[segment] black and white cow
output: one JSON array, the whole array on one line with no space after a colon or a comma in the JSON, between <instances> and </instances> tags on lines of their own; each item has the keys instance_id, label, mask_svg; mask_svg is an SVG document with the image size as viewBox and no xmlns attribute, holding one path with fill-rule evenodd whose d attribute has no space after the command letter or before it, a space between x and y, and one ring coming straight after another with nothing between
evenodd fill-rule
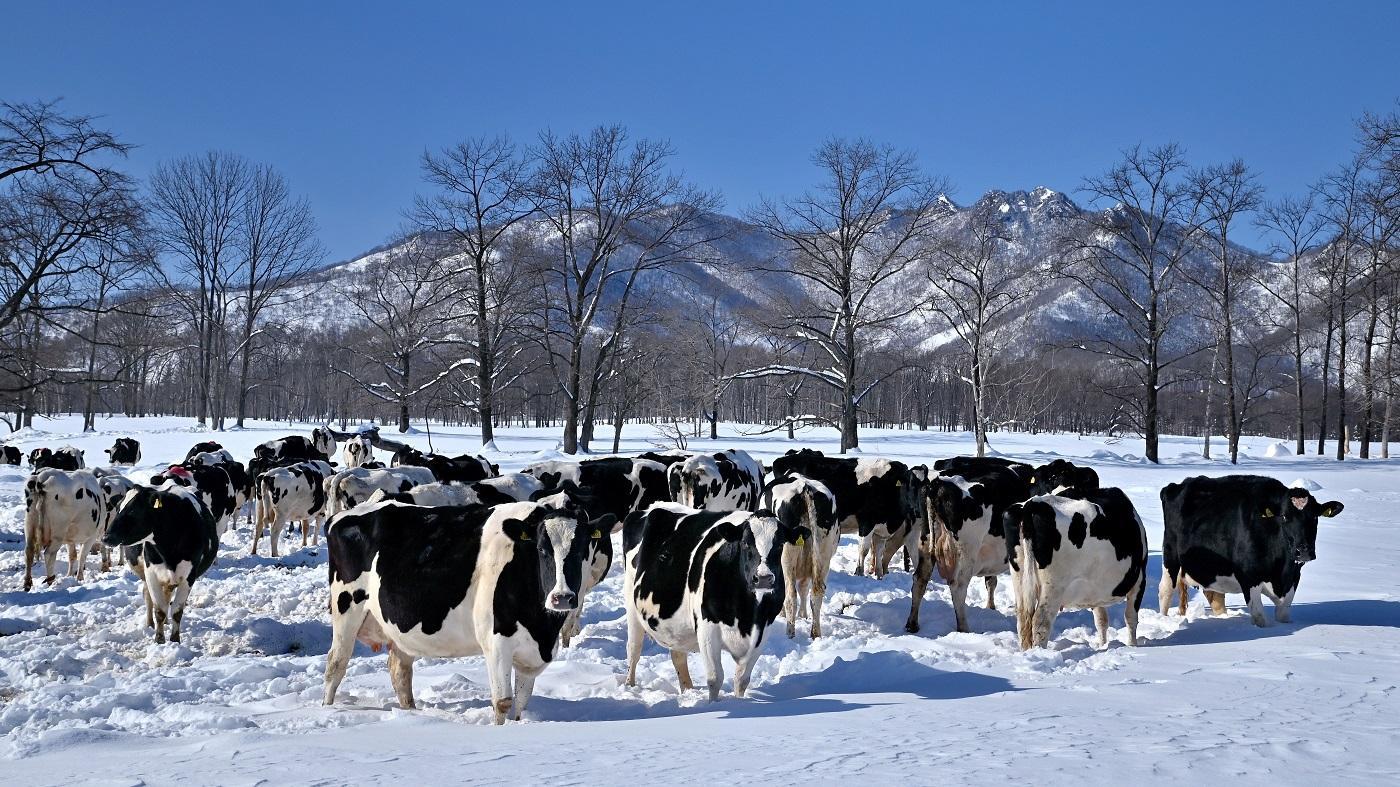
<instances>
[{"instance_id":1,"label":"black and white cow","mask_svg":"<svg viewBox=\"0 0 1400 787\"><path fill-rule=\"evenodd\" d=\"M216 452L223 450L223 446L219 442L213 441L203 441L196 444L189 449L185 457L185 461L188 461L198 454Z\"/></svg>"},{"instance_id":2,"label":"black and white cow","mask_svg":"<svg viewBox=\"0 0 1400 787\"><path fill-rule=\"evenodd\" d=\"M166 471L151 477L151 486L159 486L169 483L193 489L214 518L218 534L222 537L236 520L240 506L239 490L225 465L182 464L169 466Z\"/></svg>"},{"instance_id":3,"label":"black and white cow","mask_svg":"<svg viewBox=\"0 0 1400 787\"><path fill-rule=\"evenodd\" d=\"M0 464L16 466L21 464L23 457L21 450L17 447L12 445L4 445L0 447Z\"/></svg>"},{"instance_id":4,"label":"black and white cow","mask_svg":"<svg viewBox=\"0 0 1400 787\"><path fill-rule=\"evenodd\" d=\"M428 467L404 466L384 469L352 468L337 472L325 479L326 516L331 516L365 502L377 491L389 493L401 493L423 484L435 483L435 479Z\"/></svg>"},{"instance_id":5,"label":"black and white cow","mask_svg":"<svg viewBox=\"0 0 1400 787\"><path fill-rule=\"evenodd\" d=\"M765 490L765 507L773 512L777 519L790 529L806 528L811 536L800 536L795 542L784 547L782 559L785 588L784 615L786 619L788 637L794 637L797 617L811 617L810 638L821 637L821 613L831 561L837 550L841 534L836 522L834 496L824 484L800 475L790 475L773 481Z\"/></svg>"},{"instance_id":6,"label":"black and white cow","mask_svg":"<svg viewBox=\"0 0 1400 787\"><path fill-rule=\"evenodd\" d=\"M669 495L665 467L650 460L622 457L609 457L576 462L556 460L535 463L523 469L522 473L538 478L546 490L560 489L567 482L575 487L573 495L591 515L611 514L620 521L633 511L643 511L652 504L669 500Z\"/></svg>"},{"instance_id":7,"label":"black and white cow","mask_svg":"<svg viewBox=\"0 0 1400 787\"><path fill-rule=\"evenodd\" d=\"M589 521L583 513L526 502L487 508L425 508L384 501L337 516L328 531L332 641L326 665L324 702L332 704L357 639L376 649L388 645L390 679L402 707L413 708L412 663L415 658L485 655L495 723L522 718L536 678L557 654L559 630L577 602L589 541L606 538L614 522L607 516Z\"/></svg>"},{"instance_id":8,"label":"black and white cow","mask_svg":"<svg viewBox=\"0 0 1400 787\"><path fill-rule=\"evenodd\" d=\"M483 457L464 454L454 457L431 453L425 453L405 445L394 453L390 463L390 467L409 466L427 467L431 470L436 480L446 483L454 482L469 484L499 475L499 468Z\"/></svg>"},{"instance_id":9,"label":"black and white cow","mask_svg":"<svg viewBox=\"0 0 1400 787\"><path fill-rule=\"evenodd\" d=\"M909 541L917 513L909 509L905 487L913 480L910 469L902 462L883 459L828 457L813 449L790 450L771 464L774 477L799 474L824 484L836 498L836 519L844 533L857 533L862 538L856 575L863 575L866 569L866 556L870 556L870 572L877 577L883 577L895 552Z\"/></svg>"},{"instance_id":10,"label":"black and white cow","mask_svg":"<svg viewBox=\"0 0 1400 787\"><path fill-rule=\"evenodd\" d=\"M682 462L691 457L698 455L698 452L681 449L651 450L638 455L638 458L656 462L668 468L674 464Z\"/></svg>"},{"instance_id":11,"label":"black and white cow","mask_svg":"<svg viewBox=\"0 0 1400 787\"><path fill-rule=\"evenodd\" d=\"M57 449L51 449L47 447L37 448L31 451L29 457L29 463L34 471L45 469L55 469L69 471L79 470L85 468L84 451L70 445L61 447Z\"/></svg>"},{"instance_id":12,"label":"black and white cow","mask_svg":"<svg viewBox=\"0 0 1400 787\"><path fill-rule=\"evenodd\" d=\"M191 488L168 484L159 488L137 487L127 493L103 538L104 545L123 548L127 563L142 581L147 625L155 629L155 642L164 643L166 618L171 620L171 642L179 642L184 608L193 584L211 565L217 553L219 539L213 516Z\"/></svg>"},{"instance_id":13,"label":"black and white cow","mask_svg":"<svg viewBox=\"0 0 1400 787\"><path fill-rule=\"evenodd\" d=\"M1007 547L1003 519L1005 509L1028 498L1030 475L1007 465L988 464L963 464L961 475L948 470L913 484L914 500L911 504L919 519L917 542L918 561L912 584L911 610L905 629L912 633L919 631L919 610L927 584L935 567L948 585L954 611L957 632L967 632L966 597L972 578L984 577L988 609L995 609L995 591L999 576L1007 567Z\"/></svg>"},{"instance_id":14,"label":"black and white cow","mask_svg":"<svg viewBox=\"0 0 1400 787\"><path fill-rule=\"evenodd\" d=\"M321 453L328 457L333 456L337 447L337 442L334 432L328 427L317 427L312 430L311 440L313 447Z\"/></svg>"},{"instance_id":15,"label":"black and white cow","mask_svg":"<svg viewBox=\"0 0 1400 787\"><path fill-rule=\"evenodd\" d=\"M343 461L346 468L351 469L361 467L373 460L373 447L370 439L363 434L345 441L343 449Z\"/></svg>"},{"instance_id":16,"label":"black and white cow","mask_svg":"<svg viewBox=\"0 0 1400 787\"><path fill-rule=\"evenodd\" d=\"M1275 479L1259 476L1235 475L1213 478L1198 476L1165 486L1160 493L1164 514L1163 572L1159 590L1159 611L1166 615L1173 591L1181 591L1183 614L1188 581L1203 588L1216 614L1224 612L1224 593L1244 593L1254 625L1266 626L1261 593L1274 601L1276 621L1287 622L1304 564L1316 558L1316 538L1319 517L1334 517L1345 508L1338 500L1320 504L1307 489L1288 487Z\"/></svg>"},{"instance_id":17,"label":"black and white cow","mask_svg":"<svg viewBox=\"0 0 1400 787\"><path fill-rule=\"evenodd\" d=\"M333 473L332 467L326 461L305 461L270 470L258 477L254 536L249 552L256 555L258 541L265 528L270 532L271 555L277 558L281 532L285 524L294 521L300 522L305 547L309 531L314 532L319 543L320 526L327 509L325 482Z\"/></svg>"},{"instance_id":18,"label":"black and white cow","mask_svg":"<svg viewBox=\"0 0 1400 787\"><path fill-rule=\"evenodd\" d=\"M69 547L69 574L81 581L88 553L102 536L103 503L97 478L92 472L80 470L72 471L43 468L29 478L25 486L25 567L23 588L28 592L33 586L32 568L36 559L41 555L45 563L46 584L52 584L56 578L54 566L59 548L66 543Z\"/></svg>"},{"instance_id":19,"label":"black and white cow","mask_svg":"<svg viewBox=\"0 0 1400 787\"><path fill-rule=\"evenodd\" d=\"M704 661L710 699L717 700L724 677L721 654L728 650L735 663L733 689L738 698L746 695L753 666L761 650L767 629L780 613L784 602L783 547L811 535L805 527L789 528L767 511L751 512L698 511L672 503L660 503L628 517L624 527L624 601L628 622L627 651L628 663L627 686L636 686L636 668L647 636L670 651L681 691L692 688L687 653L698 651Z\"/></svg>"},{"instance_id":20,"label":"black and white cow","mask_svg":"<svg viewBox=\"0 0 1400 787\"><path fill-rule=\"evenodd\" d=\"M698 454L670 464L666 469L671 501L700 510L729 511L752 511L757 509L763 489L763 467L744 450L729 449L712 454Z\"/></svg>"},{"instance_id":21,"label":"black and white cow","mask_svg":"<svg viewBox=\"0 0 1400 787\"><path fill-rule=\"evenodd\" d=\"M108 465L135 465L141 460L141 450L139 441L131 438L117 438L112 448L104 450L108 457Z\"/></svg>"},{"instance_id":22,"label":"black and white cow","mask_svg":"<svg viewBox=\"0 0 1400 787\"><path fill-rule=\"evenodd\" d=\"M1016 601L1017 621L1021 650L1047 646L1056 616L1064 608L1093 608L1100 647L1107 645L1109 604L1124 601L1128 645L1137 645L1137 619L1146 584L1147 539L1145 529L1131 502L1120 489L1110 488L1087 491L1067 490L1063 495L1041 495L1011 506L1004 515Z\"/></svg>"},{"instance_id":23,"label":"black and white cow","mask_svg":"<svg viewBox=\"0 0 1400 787\"><path fill-rule=\"evenodd\" d=\"M1032 496L1038 495L1057 494L1060 490L1071 489L1086 493L1100 488L1098 473L1092 468L1078 466L1064 459L1056 459L1035 469L1030 484L1030 492Z\"/></svg>"},{"instance_id":24,"label":"black and white cow","mask_svg":"<svg viewBox=\"0 0 1400 787\"><path fill-rule=\"evenodd\" d=\"M97 480L102 496L103 507L102 532L105 533L126 495L130 490L139 486L137 482L125 476L113 473L98 476ZM103 554L102 565L103 571L109 570L111 563L110 548L104 545L102 550Z\"/></svg>"}]
</instances>

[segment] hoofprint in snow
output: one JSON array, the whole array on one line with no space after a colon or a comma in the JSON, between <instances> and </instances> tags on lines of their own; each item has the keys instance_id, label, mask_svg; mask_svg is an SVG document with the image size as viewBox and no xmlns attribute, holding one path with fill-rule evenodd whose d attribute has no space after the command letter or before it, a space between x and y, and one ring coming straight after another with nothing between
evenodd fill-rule
<instances>
[{"instance_id":1,"label":"hoofprint in snow","mask_svg":"<svg viewBox=\"0 0 1400 787\"><path fill-rule=\"evenodd\" d=\"M918 636L904 633L911 577L898 569L882 580L854 576L856 544L848 538L837 555L826 599L823 638L810 642L803 625L790 640L780 617L755 668L750 699L707 702L703 688L678 697L669 655L649 643L633 690L622 686L626 632L619 565L588 598L582 633L542 675L524 723L493 728L482 659L420 660L414 667L419 711L397 710L383 655L358 646L335 707L321 707L324 656L329 644L325 550L302 549L294 530L283 557L249 556L246 518L225 537L217 563L193 588L182 644L155 645L144 624L138 582L125 567L21 593L24 468L0 467L0 750L6 775L16 782L71 784L74 780L227 783L267 776L294 783L454 777L483 781L698 781L721 771L760 781L837 781L855 776L955 783L1206 778L1270 784L1342 777L1375 784L1400 778L1400 528L1400 461L1328 461L1270 451L1274 439L1247 439L1240 467L1198 459L1196 438L1164 439L1162 466L1144 463L1134 442L1059 435L992 435L997 452L1038 464L1063 456L1089 465L1131 497L1147 527L1152 550L1139 649L1124 646L1121 607L1113 608L1110 646L1096 649L1091 612L1065 612L1056 621L1050 649L1018 651L1009 581L1000 584L997 612L982 608L981 583L973 583L968 634L955 634L946 586L931 583ZM1320 489L1347 509L1319 527L1317 560L1306 567L1290 623L1255 629L1235 595L1227 618L1211 618L1196 595L1185 619L1151 611L1160 570L1161 516L1158 489L1187 475L1253 472ZM78 435L79 421L64 417L15 437L20 448L73 443L94 463L119 435L141 439L144 459L130 474L143 479L201 439L217 439L243 460L257 442L292 433L309 434L310 424L255 423L249 430L215 434L195 430L190 419L105 419L98 434ZM970 451L969 435L874 429L863 431L861 452L918 463ZM796 444L836 452L835 432L812 430L794 443L732 427L719 441L692 441L691 449L743 448L766 462ZM554 430L500 429L492 459L507 472L554 453ZM433 432L433 447L444 453L475 452L480 438L471 430ZM624 453L650 449L658 436L641 425L625 431ZM412 434L406 441L426 450L428 434Z\"/></svg>"}]
</instances>

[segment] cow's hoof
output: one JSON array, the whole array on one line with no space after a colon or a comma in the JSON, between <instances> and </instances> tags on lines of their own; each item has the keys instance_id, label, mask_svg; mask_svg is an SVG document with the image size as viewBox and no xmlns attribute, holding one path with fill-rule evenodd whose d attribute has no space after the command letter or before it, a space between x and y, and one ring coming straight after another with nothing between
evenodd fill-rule
<instances>
[{"instance_id":1,"label":"cow's hoof","mask_svg":"<svg viewBox=\"0 0 1400 787\"><path fill-rule=\"evenodd\" d=\"M906 632L911 634L918 633L920 629L920 625L917 623L906 623L905 628L904 626Z\"/></svg>"}]
</instances>

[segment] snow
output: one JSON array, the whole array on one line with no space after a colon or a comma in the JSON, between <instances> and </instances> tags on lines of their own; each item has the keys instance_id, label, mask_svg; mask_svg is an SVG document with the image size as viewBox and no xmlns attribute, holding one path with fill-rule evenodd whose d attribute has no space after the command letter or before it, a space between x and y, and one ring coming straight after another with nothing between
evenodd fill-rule
<instances>
[{"instance_id":1,"label":"snow","mask_svg":"<svg viewBox=\"0 0 1400 787\"><path fill-rule=\"evenodd\" d=\"M924 782L1061 784L1091 780L1223 780L1252 784L1334 779L1381 784L1400 778L1400 573L1400 541L1392 522L1400 497L1395 464L1379 460L1338 463L1311 456L1269 457L1269 438L1244 438L1252 450L1238 466L1198 457L1198 438L1164 438L1162 467L1145 463L1139 440L993 434L997 454L1042 463L1059 456L1086 462L1133 499L1149 531L1153 552L1138 649L1122 644L1121 609L1112 610L1113 640L1099 651L1087 611L1061 614L1049 649L1017 651L1008 582L1000 583L997 611L984 609L982 584L974 582L969 634L954 634L947 589L931 584L919 636L904 634L910 577L898 569L883 580L853 576L856 544L847 538L836 558L824 612L829 636L810 642L802 625L791 640L775 625L755 670L752 698L709 703L700 689L678 697L668 655L651 644L644 653L635 690L621 686L625 640L618 566L588 599L582 634L541 677L525 723L491 727L482 659L426 660L415 666L418 712L396 709L383 656L357 649L336 707L320 706L327 627L325 550L290 548L282 559L247 555L247 524L226 535L218 563L194 586L182 645L154 645L141 620L139 586L124 568L21 593L23 468L0 468L0 758L12 782L50 784L82 780L227 783L267 778L294 783L440 779L445 764L476 781L697 782L718 771L764 782L866 778ZM1320 526L1317 561L1307 567L1291 623L1255 629L1232 595L1230 615L1213 619L1196 596L1185 619L1152 612L1160 563L1160 486L1188 475L1267 474L1345 502L1345 512ZM116 436L137 436L145 458L137 478L180 457L199 436L188 419L103 419L96 434L81 435L79 419L63 417L17 437L20 448L71 443L97 458ZM971 450L969 434L868 429L861 433L862 454L922 462ZM489 458L509 471L558 451L556 430L502 428ZM754 427L729 427L720 441L690 439L690 449L743 448L767 461L794 445L778 435L743 436ZM312 428L254 421L246 431L215 434L236 456L247 457L256 442ZM433 444L446 453L478 450L477 431L433 426ZM650 427L628 427L623 451L646 451L657 436ZM796 443L835 452L835 431L811 428ZM426 448L426 435L409 435L406 442Z\"/></svg>"},{"instance_id":2,"label":"snow","mask_svg":"<svg viewBox=\"0 0 1400 787\"><path fill-rule=\"evenodd\" d=\"M1265 457L1270 458L1275 458L1292 456L1294 452L1282 441L1274 441L1267 446L1264 453Z\"/></svg>"}]
</instances>

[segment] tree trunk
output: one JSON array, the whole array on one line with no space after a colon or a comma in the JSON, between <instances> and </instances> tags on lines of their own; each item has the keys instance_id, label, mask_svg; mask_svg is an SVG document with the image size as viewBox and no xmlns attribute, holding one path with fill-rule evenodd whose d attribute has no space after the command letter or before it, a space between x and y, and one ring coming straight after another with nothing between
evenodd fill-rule
<instances>
[{"instance_id":1,"label":"tree trunk","mask_svg":"<svg viewBox=\"0 0 1400 787\"><path fill-rule=\"evenodd\" d=\"M245 320L240 356L240 365L236 414L236 427L240 429L244 428L245 424L249 389L248 380L250 369L254 323L250 306L248 315ZM251 305L253 295L250 291L248 298Z\"/></svg>"},{"instance_id":2,"label":"tree trunk","mask_svg":"<svg viewBox=\"0 0 1400 787\"><path fill-rule=\"evenodd\" d=\"M477 359L478 411L481 421L482 446L491 445L494 441L494 349L488 321L487 306L487 290L486 261L482 259L477 261L476 270L477 297L476 302L477 340L478 355Z\"/></svg>"},{"instance_id":3,"label":"tree trunk","mask_svg":"<svg viewBox=\"0 0 1400 787\"><path fill-rule=\"evenodd\" d=\"M1319 433L1316 454L1323 457L1325 451L1325 441L1327 433L1328 401L1330 389L1330 369L1332 348L1335 330L1335 306L1329 302L1327 310L1325 341L1323 354L1322 385L1322 397L1318 419L1319 425Z\"/></svg>"},{"instance_id":4,"label":"tree trunk","mask_svg":"<svg viewBox=\"0 0 1400 787\"><path fill-rule=\"evenodd\" d=\"M1213 412L1215 381L1219 358L1219 345L1212 354L1212 361L1208 378L1206 382L1205 391L1203 441L1202 456L1206 459L1211 459L1211 441L1213 422L1212 418Z\"/></svg>"},{"instance_id":5,"label":"tree trunk","mask_svg":"<svg viewBox=\"0 0 1400 787\"><path fill-rule=\"evenodd\" d=\"M1346 420L1347 407L1346 396L1346 354L1348 339L1348 332L1345 311L1339 316L1338 337L1337 388L1337 402L1338 406L1337 427L1338 442L1336 456L1337 461L1343 461L1349 445L1349 438Z\"/></svg>"},{"instance_id":6,"label":"tree trunk","mask_svg":"<svg viewBox=\"0 0 1400 787\"><path fill-rule=\"evenodd\" d=\"M1301 275L1299 256L1296 250L1293 259L1294 270L1292 283L1294 288L1292 308L1295 320L1293 335L1294 342L1295 380L1294 386L1296 414L1296 435L1295 454L1302 457L1305 452L1304 374L1302 338L1302 304L1299 286Z\"/></svg>"},{"instance_id":7,"label":"tree trunk","mask_svg":"<svg viewBox=\"0 0 1400 787\"><path fill-rule=\"evenodd\" d=\"M410 427L409 403L406 397L410 389L411 357L410 353L401 353L400 358L400 370L401 376L400 381L401 389L404 393L399 402L398 429L399 433L406 433Z\"/></svg>"},{"instance_id":8,"label":"tree trunk","mask_svg":"<svg viewBox=\"0 0 1400 787\"><path fill-rule=\"evenodd\" d=\"M95 431L95 404L97 384L95 373L100 315L103 304L103 292L99 291L97 307L94 311L92 319L91 334L89 338L89 351L87 361L87 381L85 398L83 432Z\"/></svg>"},{"instance_id":9,"label":"tree trunk","mask_svg":"<svg viewBox=\"0 0 1400 787\"><path fill-rule=\"evenodd\" d=\"M1373 265L1367 326L1363 339L1362 365L1360 370L1363 393L1363 406L1359 452L1359 458L1365 459L1370 457L1370 443L1374 437L1373 422L1375 411L1375 381L1373 377L1373 354L1380 313L1379 294L1379 270Z\"/></svg>"}]
</instances>

